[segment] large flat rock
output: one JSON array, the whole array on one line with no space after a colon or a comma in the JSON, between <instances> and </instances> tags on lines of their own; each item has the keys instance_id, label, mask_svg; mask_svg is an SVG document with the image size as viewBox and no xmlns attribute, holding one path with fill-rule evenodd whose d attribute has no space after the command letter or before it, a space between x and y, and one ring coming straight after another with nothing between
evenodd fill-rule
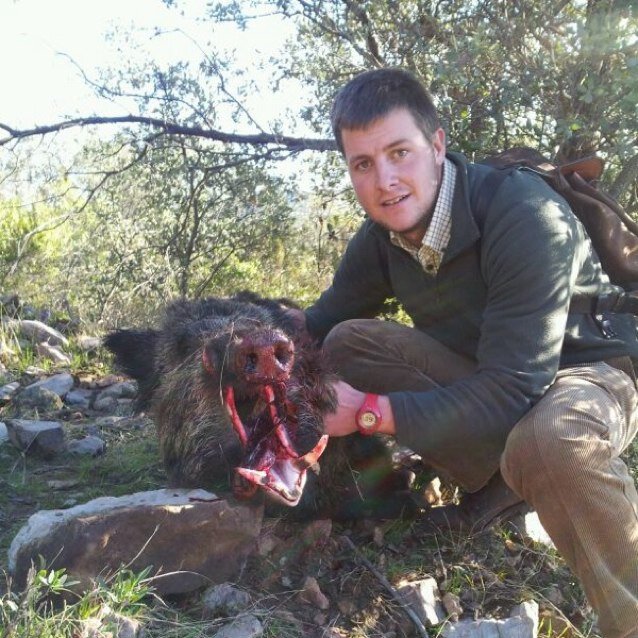
<instances>
[{"instance_id":1,"label":"large flat rock","mask_svg":"<svg viewBox=\"0 0 638 638\"><path fill-rule=\"evenodd\" d=\"M261 526L264 508L230 503L204 490L175 490L165 489L117 497L102 497L68 509L41 511L33 515L15 537L9 551L9 569L18 588L24 587L29 568L42 554L49 568L63 568L81 583L79 589L90 587L90 582L99 575L103 577L124 565L136 572L152 565L153 584L161 595L191 591L202 586L233 580L238 576L248 555L253 551Z\"/></svg>"}]
</instances>

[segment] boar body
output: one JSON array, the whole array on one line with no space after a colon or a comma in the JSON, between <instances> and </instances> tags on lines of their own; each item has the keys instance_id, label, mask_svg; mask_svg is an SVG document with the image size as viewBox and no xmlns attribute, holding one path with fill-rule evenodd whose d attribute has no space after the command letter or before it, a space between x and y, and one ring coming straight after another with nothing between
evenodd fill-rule
<instances>
[{"instance_id":1,"label":"boar body","mask_svg":"<svg viewBox=\"0 0 638 638\"><path fill-rule=\"evenodd\" d=\"M147 410L155 421L167 476L172 487L200 487L218 489L220 485L230 485L235 496L242 499L259 498L265 492L271 513L281 513L281 505L296 518L324 516L344 519L370 515L395 516L411 508L411 500L396 496L406 494L403 483L393 471L389 453L383 443L375 437L352 436L329 441L323 432L323 416L337 407L331 382L335 380L316 346L298 331L287 312L291 302L265 299L251 293L241 293L233 297L174 302L168 306L159 327L146 330L117 330L106 337L105 346L114 353L118 367L139 382L138 410Z\"/></svg>"}]
</instances>

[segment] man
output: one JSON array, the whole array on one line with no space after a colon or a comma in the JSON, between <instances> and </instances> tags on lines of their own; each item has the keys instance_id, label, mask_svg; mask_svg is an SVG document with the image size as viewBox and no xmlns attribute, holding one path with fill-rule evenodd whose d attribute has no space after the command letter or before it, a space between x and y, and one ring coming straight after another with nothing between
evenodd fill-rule
<instances>
[{"instance_id":1,"label":"man","mask_svg":"<svg viewBox=\"0 0 638 638\"><path fill-rule=\"evenodd\" d=\"M632 317L613 316L611 329L590 315L568 313L573 293L599 294L610 287L583 229L565 202L541 179L525 171L513 171L488 198L486 210L473 210L489 168L468 163L460 154L446 154L445 136L427 92L411 74L399 69L381 69L360 74L339 92L332 110L332 127L357 197L368 217L350 242L328 290L306 312L307 329L323 341L343 380L336 385L340 408L325 424L330 436L377 432L394 435L399 443L419 453L425 462L452 477L468 494L455 512L459 523L488 523L523 500L533 507L560 552L581 581L606 637L638 636L638 493L619 455L632 441L638 427L638 398L627 354L637 354ZM414 328L373 319L387 298L397 298L414 322Z\"/></svg>"}]
</instances>

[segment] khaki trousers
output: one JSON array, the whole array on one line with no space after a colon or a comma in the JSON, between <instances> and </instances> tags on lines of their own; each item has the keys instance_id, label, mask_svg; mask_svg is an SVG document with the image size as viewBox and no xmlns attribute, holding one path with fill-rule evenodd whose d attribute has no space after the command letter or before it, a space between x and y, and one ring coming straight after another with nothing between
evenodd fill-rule
<instances>
[{"instance_id":1,"label":"khaki trousers","mask_svg":"<svg viewBox=\"0 0 638 638\"><path fill-rule=\"evenodd\" d=\"M638 428L638 395L634 384L628 375L602 362L561 369L556 380L541 400L516 424L508 438L501 460L501 472L508 485L535 509L543 525L567 563L580 580L589 601L598 614L600 628L606 638L638 638L638 497L634 481L619 456L632 441ZM472 374L476 365L417 330L389 322L374 320L353 320L337 325L326 339L324 347L343 379L359 390L380 393L399 391L426 391ZM440 455L436 464L441 467Z\"/></svg>"}]
</instances>

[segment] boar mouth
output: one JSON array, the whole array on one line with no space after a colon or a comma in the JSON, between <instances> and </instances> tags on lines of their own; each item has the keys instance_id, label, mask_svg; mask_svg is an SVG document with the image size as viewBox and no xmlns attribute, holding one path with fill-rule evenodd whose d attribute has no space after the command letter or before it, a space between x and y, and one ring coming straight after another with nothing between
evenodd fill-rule
<instances>
[{"instance_id":1,"label":"boar mouth","mask_svg":"<svg viewBox=\"0 0 638 638\"><path fill-rule=\"evenodd\" d=\"M307 470L317 463L328 442L328 435L322 435L312 449L303 455L298 452L293 439L298 429L298 424L295 406L287 400L285 382L280 381L269 384L258 385L256 402L250 415L241 418L236 406L233 386L226 386L223 390L223 399L233 427L243 447L244 456L240 465L236 468L235 495L240 498L250 498L260 486L276 501L291 507L297 505L302 495L307 478Z\"/></svg>"}]
</instances>

